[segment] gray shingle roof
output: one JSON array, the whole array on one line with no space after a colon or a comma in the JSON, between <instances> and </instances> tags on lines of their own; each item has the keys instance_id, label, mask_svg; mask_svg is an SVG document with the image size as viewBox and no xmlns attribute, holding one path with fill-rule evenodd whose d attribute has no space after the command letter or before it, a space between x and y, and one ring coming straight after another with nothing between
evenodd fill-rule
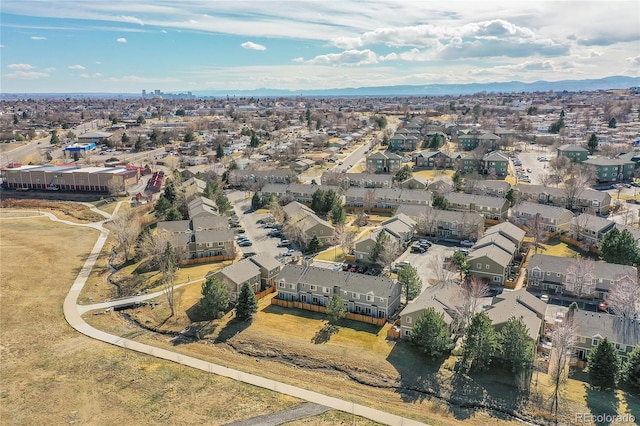
<instances>
[{"instance_id":1,"label":"gray shingle roof","mask_svg":"<svg viewBox=\"0 0 640 426\"><path fill-rule=\"evenodd\" d=\"M240 284L253 278L260 275L260 270L257 265L248 259L244 259L236 263L230 265L217 272L215 275L220 275L224 276L236 284Z\"/></svg>"},{"instance_id":2,"label":"gray shingle roof","mask_svg":"<svg viewBox=\"0 0 640 426\"><path fill-rule=\"evenodd\" d=\"M589 214L583 213L578 216L573 218L571 222L573 226L578 226L583 229L585 229L590 231L599 232L610 227L614 227L615 223L604 218Z\"/></svg>"},{"instance_id":3,"label":"gray shingle roof","mask_svg":"<svg viewBox=\"0 0 640 426\"><path fill-rule=\"evenodd\" d=\"M474 246L474 250L490 245L494 245L500 248L509 254L514 255L516 251L516 246L512 241L498 233L493 233L484 236L476 242Z\"/></svg>"},{"instance_id":4,"label":"gray shingle roof","mask_svg":"<svg viewBox=\"0 0 640 426\"><path fill-rule=\"evenodd\" d=\"M473 270L474 266L473 261L481 258L486 257L497 263L499 265L505 268L508 266L512 259L512 255L509 254L502 249L494 245L490 245L479 248L478 250L473 250L469 253L468 258L470 262Z\"/></svg>"},{"instance_id":5,"label":"gray shingle roof","mask_svg":"<svg viewBox=\"0 0 640 426\"><path fill-rule=\"evenodd\" d=\"M513 211L517 216L520 211L526 213L532 216L534 216L539 213L543 218L557 219L566 213L571 213L570 211L564 208L549 205L545 205L524 201L514 206Z\"/></svg>"},{"instance_id":6,"label":"gray shingle roof","mask_svg":"<svg viewBox=\"0 0 640 426\"><path fill-rule=\"evenodd\" d=\"M373 293L376 297L390 298L395 292L398 285L394 280L384 277L367 275L341 271L337 271L310 266L294 265L285 265L278 276L278 280L283 279L287 282L298 282L317 285L332 286L339 286L341 290L363 294Z\"/></svg>"},{"instance_id":7,"label":"gray shingle roof","mask_svg":"<svg viewBox=\"0 0 640 426\"><path fill-rule=\"evenodd\" d=\"M485 231L485 235L487 235L495 233L499 233L513 241L523 242L526 232L520 228L513 224L508 222L504 222L490 227Z\"/></svg>"},{"instance_id":8,"label":"gray shingle roof","mask_svg":"<svg viewBox=\"0 0 640 426\"><path fill-rule=\"evenodd\" d=\"M445 195L445 197L449 203L465 205L475 204L477 206L485 206L493 208L500 208L504 207L506 202L507 202L505 198L482 195L468 194L462 193L452 192Z\"/></svg>"},{"instance_id":9,"label":"gray shingle roof","mask_svg":"<svg viewBox=\"0 0 640 426\"><path fill-rule=\"evenodd\" d=\"M633 346L640 344L640 320L631 320L603 313L589 312L579 310L575 312L574 320L577 325L577 335L590 338L600 336L600 338L606 337L610 342L623 344Z\"/></svg>"},{"instance_id":10,"label":"gray shingle roof","mask_svg":"<svg viewBox=\"0 0 640 426\"><path fill-rule=\"evenodd\" d=\"M433 307L437 313L444 313L444 319L447 324L451 324L456 314L460 300L460 291L458 285L454 283L443 283L428 287L412 302L405 307L400 314L401 316L424 310Z\"/></svg>"},{"instance_id":11,"label":"gray shingle roof","mask_svg":"<svg viewBox=\"0 0 640 426\"><path fill-rule=\"evenodd\" d=\"M257 266L262 267L268 270L278 269L284 265L276 259L270 255L265 253L261 253L250 257L249 260L256 264Z\"/></svg>"},{"instance_id":12,"label":"gray shingle roof","mask_svg":"<svg viewBox=\"0 0 640 426\"><path fill-rule=\"evenodd\" d=\"M511 318L522 318L528 330L529 337L535 341L538 337L541 326L546 310L546 304L525 290L507 291L494 299L491 307L487 310L487 314L491 319L494 326L506 324Z\"/></svg>"},{"instance_id":13,"label":"gray shingle roof","mask_svg":"<svg viewBox=\"0 0 640 426\"><path fill-rule=\"evenodd\" d=\"M568 260L567 258L540 254L534 254L530 259L528 269L538 268L542 271L560 274L566 273ZM594 261L588 261L593 263L595 278L601 278L612 279L620 275L637 276L637 271L634 267L626 265L621 265L604 262Z\"/></svg>"}]
</instances>

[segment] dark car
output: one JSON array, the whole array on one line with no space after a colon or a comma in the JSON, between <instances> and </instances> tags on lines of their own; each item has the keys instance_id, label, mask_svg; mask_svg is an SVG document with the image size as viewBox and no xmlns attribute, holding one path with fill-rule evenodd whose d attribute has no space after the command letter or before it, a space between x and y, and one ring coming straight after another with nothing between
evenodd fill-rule
<instances>
[{"instance_id":1,"label":"dark car","mask_svg":"<svg viewBox=\"0 0 640 426\"><path fill-rule=\"evenodd\" d=\"M358 267L356 266L358 265L352 265L349 269L350 272L356 272Z\"/></svg>"},{"instance_id":2,"label":"dark car","mask_svg":"<svg viewBox=\"0 0 640 426\"><path fill-rule=\"evenodd\" d=\"M342 265L342 271L348 271L350 267L350 265L346 263Z\"/></svg>"},{"instance_id":3,"label":"dark car","mask_svg":"<svg viewBox=\"0 0 640 426\"><path fill-rule=\"evenodd\" d=\"M428 249L423 246L418 244L416 244L411 247L411 252L413 253L417 253L421 254L426 252L427 250Z\"/></svg>"},{"instance_id":4,"label":"dark car","mask_svg":"<svg viewBox=\"0 0 640 426\"><path fill-rule=\"evenodd\" d=\"M252 242L249 240L243 240L238 243L239 246L243 247L252 246Z\"/></svg>"}]
</instances>

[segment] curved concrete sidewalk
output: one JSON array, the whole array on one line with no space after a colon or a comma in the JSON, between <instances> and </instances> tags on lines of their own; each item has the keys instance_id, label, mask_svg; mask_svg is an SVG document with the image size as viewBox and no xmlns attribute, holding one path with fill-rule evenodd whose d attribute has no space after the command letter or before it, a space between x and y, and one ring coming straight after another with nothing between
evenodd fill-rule
<instances>
[{"instance_id":1,"label":"curved concrete sidewalk","mask_svg":"<svg viewBox=\"0 0 640 426\"><path fill-rule=\"evenodd\" d=\"M104 228L100 222L92 224L80 224L59 219L52 214L45 212L43 214L52 220L75 226L82 226L101 230L100 234L64 301L63 308L65 319L74 329L87 336L108 343L145 354L191 367L256 386L352 414L370 419L377 422L389 425L405 426L424 425L420 422L344 400L322 394L295 386L226 367L164 349L155 347L107 333L91 326L82 319L77 300L100 254L109 234L108 230ZM120 206L120 202L114 212L115 216Z\"/></svg>"}]
</instances>

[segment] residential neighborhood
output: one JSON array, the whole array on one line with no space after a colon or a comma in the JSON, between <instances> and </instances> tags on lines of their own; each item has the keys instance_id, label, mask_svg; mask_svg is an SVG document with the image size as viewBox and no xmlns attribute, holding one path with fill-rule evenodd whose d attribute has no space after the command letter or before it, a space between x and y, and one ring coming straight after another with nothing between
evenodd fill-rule
<instances>
[{"instance_id":1,"label":"residential neighborhood","mask_svg":"<svg viewBox=\"0 0 640 426\"><path fill-rule=\"evenodd\" d=\"M45 124L51 117L23 100L1 102L7 146L19 135L30 135L30 155L3 154L1 199L9 206L40 206L45 211L66 202L106 209L118 203L120 217L104 221L111 233L114 300L157 294L154 301L117 305L152 334L156 312L167 312L166 332L187 333L195 341L256 345L253 353L277 351L278 357L296 359L298 349L320 365L335 367L319 357L334 344L351 345L365 357L377 356L350 339L364 332L373 347L391 347L406 357L410 347L431 355L420 362L443 359L447 369L471 376L487 369L482 363L505 365L511 361L497 348L485 359L470 347L475 330L483 320L490 335L503 336L517 326L523 342L524 364L505 372L513 392L530 389L534 372L552 376L558 329L569 323L576 336L565 364L587 376L590 355L605 339L614 346L622 367L639 343L638 264L640 260L640 154L635 145L640 126L634 116L621 116L616 128L586 122L574 102L592 99L576 93L571 100L547 104L538 93L514 108L528 125L514 123L503 95L486 94L460 98L456 103L484 105L496 118L487 120L456 114L448 97L406 98L407 108L401 109L388 99L375 100L263 99L151 99L95 103L91 109L79 103L55 124ZM317 327L315 334L286 353L287 341L269 334L300 327L300 336ZM561 112L571 124L561 135L547 131ZM600 112L614 97L597 94L604 99L588 107ZM443 344L436 348L427 334L439 329ZM601 141L595 149L586 142L592 132ZM249 335L263 321L273 321L256 335ZM70 106L66 101L52 100L48 108Z\"/></svg>"}]
</instances>

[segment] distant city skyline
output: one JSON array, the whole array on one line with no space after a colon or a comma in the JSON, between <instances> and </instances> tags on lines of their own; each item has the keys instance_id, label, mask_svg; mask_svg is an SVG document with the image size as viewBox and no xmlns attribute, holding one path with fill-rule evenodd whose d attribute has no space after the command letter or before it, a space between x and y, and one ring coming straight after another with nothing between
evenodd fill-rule
<instances>
[{"instance_id":1,"label":"distant city skyline","mask_svg":"<svg viewBox=\"0 0 640 426\"><path fill-rule=\"evenodd\" d=\"M484 83L488 82L587 79L619 75L640 77L640 1L546 1L524 2L504 1L442 2L325 0L321 1L157 1L5 0L1 1L0 88L2 93L100 92L123 93L196 91L207 90L247 90L263 88L301 90L400 85Z\"/></svg>"}]
</instances>

